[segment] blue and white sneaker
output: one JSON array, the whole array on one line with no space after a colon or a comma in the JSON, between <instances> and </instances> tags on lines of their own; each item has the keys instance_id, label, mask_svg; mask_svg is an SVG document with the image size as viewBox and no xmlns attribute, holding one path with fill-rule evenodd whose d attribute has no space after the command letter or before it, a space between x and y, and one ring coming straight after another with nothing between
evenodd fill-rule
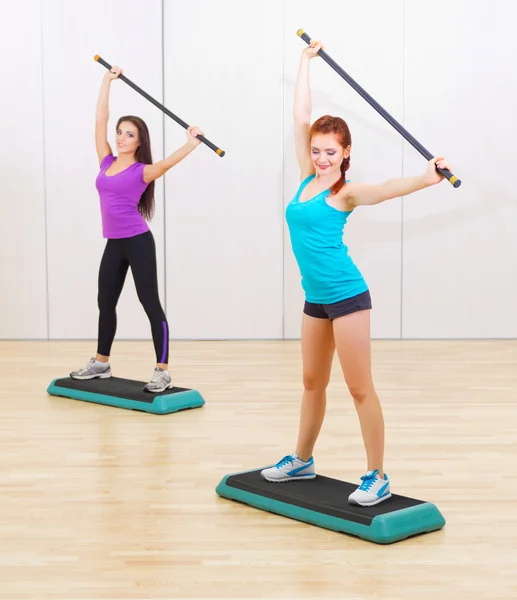
<instances>
[{"instance_id":1,"label":"blue and white sneaker","mask_svg":"<svg viewBox=\"0 0 517 600\"><path fill-rule=\"evenodd\" d=\"M362 482L358 489L351 494L348 499L350 504L364 506L373 506L391 497L390 484L388 476L384 474L385 479L380 478L378 469L373 471L368 471L365 475L361 477Z\"/></svg>"},{"instance_id":2,"label":"blue and white sneaker","mask_svg":"<svg viewBox=\"0 0 517 600\"><path fill-rule=\"evenodd\" d=\"M293 480L297 480L314 479L316 476L313 456L306 462L302 460L295 454L284 456L275 466L261 470L261 475L267 480L271 482L285 482Z\"/></svg>"}]
</instances>

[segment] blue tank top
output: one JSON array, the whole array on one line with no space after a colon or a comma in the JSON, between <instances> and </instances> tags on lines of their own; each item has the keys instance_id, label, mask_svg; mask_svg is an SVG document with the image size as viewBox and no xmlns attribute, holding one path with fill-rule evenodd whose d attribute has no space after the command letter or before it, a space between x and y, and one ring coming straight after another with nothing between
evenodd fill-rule
<instances>
[{"instance_id":1,"label":"blue tank top","mask_svg":"<svg viewBox=\"0 0 517 600\"><path fill-rule=\"evenodd\" d=\"M330 190L325 190L308 201L300 202L300 196L304 188L316 175L311 175L301 183L297 193L286 209L286 219L289 229L292 248L300 271L302 284L307 302L322 304L331 304L362 293L368 290L368 286L359 270L349 255L347 246L343 242L343 234L344 226L351 212L341 211L329 205L326 200Z\"/></svg>"}]
</instances>

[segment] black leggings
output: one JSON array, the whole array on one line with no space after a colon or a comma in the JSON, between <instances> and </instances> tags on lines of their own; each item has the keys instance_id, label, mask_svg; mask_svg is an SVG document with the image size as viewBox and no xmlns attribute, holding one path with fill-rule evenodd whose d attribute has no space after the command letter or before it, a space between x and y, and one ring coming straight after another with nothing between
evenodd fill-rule
<instances>
[{"instance_id":1,"label":"black leggings","mask_svg":"<svg viewBox=\"0 0 517 600\"><path fill-rule=\"evenodd\" d=\"M132 272L138 297L150 321L157 363L168 363L169 333L167 320L159 299L155 242L151 231L132 237L120 239L108 239L100 266L98 284L98 304L99 310L98 343L97 353L110 357L111 347L115 336L117 324L116 308L125 280L130 265Z\"/></svg>"}]
</instances>

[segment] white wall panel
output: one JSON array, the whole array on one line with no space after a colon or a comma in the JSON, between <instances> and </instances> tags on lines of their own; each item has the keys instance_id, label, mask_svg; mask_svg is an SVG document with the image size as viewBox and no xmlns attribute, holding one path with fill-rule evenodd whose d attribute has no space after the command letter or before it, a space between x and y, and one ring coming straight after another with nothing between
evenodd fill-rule
<instances>
[{"instance_id":1,"label":"white wall panel","mask_svg":"<svg viewBox=\"0 0 517 600\"><path fill-rule=\"evenodd\" d=\"M447 181L404 200L403 338L474 338L515 337L517 333L517 237L514 232L517 221L517 203L515 197L515 160L517 76L513 61L517 53L517 38L514 31L517 9L513 0L499 0L488 5L480 1L440 0L431 6L418 2L406 2L405 95L405 125L432 153L444 155L452 162L453 170L464 182L455 190ZM427 161L409 145L404 148L404 170L407 175L423 172Z\"/></svg>"},{"instance_id":2,"label":"white wall panel","mask_svg":"<svg viewBox=\"0 0 517 600\"><path fill-rule=\"evenodd\" d=\"M45 239L45 217L41 53L41 13L39 0L27 0L22 3L12 1L0 3L0 53L2 57L0 72L2 90L0 94L0 127L2 142L0 149L2 172L0 179L0 196L2 200L2 218L0 222L0 286L1 292L0 339L47 338L47 297Z\"/></svg>"},{"instance_id":3,"label":"white wall panel","mask_svg":"<svg viewBox=\"0 0 517 600\"><path fill-rule=\"evenodd\" d=\"M281 338L282 331L282 3L274 0L247 2L237 0L180 2L170 0L165 3L165 106L189 124L200 126L207 138L227 152L222 159L203 144L166 176L166 270L168 315L172 338ZM186 141L185 130L169 118L166 125L166 149L169 154Z\"/></svg>"}]
</instances>

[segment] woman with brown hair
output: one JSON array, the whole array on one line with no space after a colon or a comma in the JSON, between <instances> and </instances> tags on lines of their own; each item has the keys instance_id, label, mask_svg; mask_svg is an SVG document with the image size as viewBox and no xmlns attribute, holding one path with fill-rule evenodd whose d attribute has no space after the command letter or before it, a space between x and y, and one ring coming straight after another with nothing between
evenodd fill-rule
<instances>
[{"instance_id":1,"label":"woman with brown hair","mask_svg":"<svg viewBox=\"0 0 517 600\"><path fill-rule=\"evenodd\" d=\"M111 82L118 78L123 71L114 65L104 76L98 99L96 121L96 147L100 168L96 183L100 199L103 233L107 241L100 266L98 282L98 299L99 313L97 355L83 368L69 374L72 378L80 380L112 377L109 359L117 325L116 307L130 266L138 296L150 321L156 357L156 364L151 381L144 387L145 391L157 393L173 387L172 379L168 371L169 330L167 320L159 299L155 241L147 223L154 214L154 181L182 160L200 144L200 140L195 138L203 133L196 127L188 127L186 144L164 159L153 164L148 128L141 118L133 116L123 116L117 121L116 132L117 157L115 157L107 140L107 127L109 116L109 94Z\"/></svg>"}]
</instances>

